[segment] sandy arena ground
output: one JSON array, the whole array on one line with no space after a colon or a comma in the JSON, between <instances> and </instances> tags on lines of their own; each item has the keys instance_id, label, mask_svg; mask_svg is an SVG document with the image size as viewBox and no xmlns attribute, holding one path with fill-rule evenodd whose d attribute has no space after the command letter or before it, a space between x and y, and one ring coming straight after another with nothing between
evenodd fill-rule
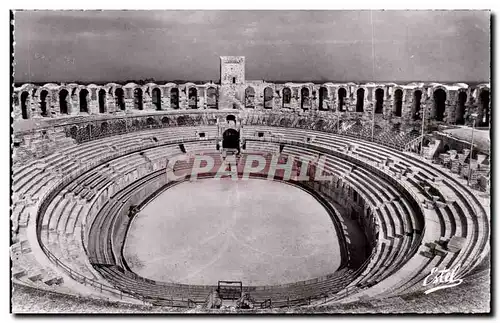
<instances>
[{"instance_id":1,"label":"sandy arena ground","mask_svg":"<svg viewBox=\"0 0 500 323\"><path fill-rule=\"evenodd\" d=\"M233 280L242 281L244 285L263 285L287 283L314 278L334 272L340 264L339 245L333 223L325 209L309 194L293 186L273 181L255 179L234 181L230 179L204 179L193 182L184 182L164 192L151 202L136 216L131 225L124 250L124 256L132 270L143 277L159 281L192 284L216 285L219 280Z\"/></svg>"}]
</instances>

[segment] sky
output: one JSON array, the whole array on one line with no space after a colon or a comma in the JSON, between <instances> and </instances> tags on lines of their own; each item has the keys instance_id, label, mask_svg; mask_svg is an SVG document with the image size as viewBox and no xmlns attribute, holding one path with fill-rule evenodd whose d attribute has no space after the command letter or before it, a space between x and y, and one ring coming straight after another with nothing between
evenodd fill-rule
<instances>
[{"instance_id":1,"label":"sky","mask_svg":"<svg viewBox=\"0 0 500 323\"><path fill-rule=\"evenodd\" d=\"M219 80L219 56L246 56L246 80L288 81L326 81L353 82L380 81L403 82L407 81L440 82L488 82L490 78L490 11L238 11L171 11L16 11L14 17L14 77L16 82L124 82L128 80L153 79L157 81L182 80L200 81Z\"/></svg>"}]
</instances>

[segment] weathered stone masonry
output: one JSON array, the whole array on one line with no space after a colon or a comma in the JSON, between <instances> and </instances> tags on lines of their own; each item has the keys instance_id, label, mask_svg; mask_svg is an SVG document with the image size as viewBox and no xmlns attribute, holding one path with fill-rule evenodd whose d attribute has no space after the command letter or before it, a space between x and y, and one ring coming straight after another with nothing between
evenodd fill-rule
<instances>
[{"instance_id":1,"label":"weathered stone masonry","mask_svg":"<svg viewBox=\"0 0 500 323\"><path fill-rule=\"evenodd\" d=\"M245 58L241 56L222 56L221 61L221 84L212 83L198 84L192 83L178 84L169 82L164 84L148 83L144 85L129 83L124 85L115 83L82 85L74 83L64 84L49 83L44 85L24 84L14 89L14 97L13 116L14 120L45 118L55 118L67 116L105 114L123 114L141 111L168 110L212 109L223 110L228 109L281 110L305 113L309 111L328 111L335 114L340 118L358 118L365 121L374 119L379 123L395 123L412 124L421 121L423 111L426 111L425 121L447 124L472 124L471 114L477 113L477 126L488 126L491 118L490 83L485 83L472 86L462 83L447 84L433 83L412 83L406 84L384 83L340 83L326 82L321 84L288 82L284 83L275 83L245 79Z\"/></svg>"}]
</instances>

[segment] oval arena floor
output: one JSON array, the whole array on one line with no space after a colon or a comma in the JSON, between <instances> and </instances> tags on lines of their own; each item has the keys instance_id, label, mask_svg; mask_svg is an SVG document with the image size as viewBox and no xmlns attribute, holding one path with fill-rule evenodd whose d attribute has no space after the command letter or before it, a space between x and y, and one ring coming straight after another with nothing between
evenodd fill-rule
<instances>
[{"instance_id":1,"label":"oval arena floor","mask_svg":"<svg viewBox=\"0 0 500 323\"><path fill-rule=\"evenodd\" d=\"M131 270L143 277L158 281L202 285L214 285L219 280L232 280L241 281L246 285L276 285L310 279L336 272L340 264L341 258L335 227L326 209L305 191L285 183L259 179L224 179L202 179L184 182L166 190L146 205L134 219L129 229L124 250L124 256Z\"/></svg>"}]
</instances>

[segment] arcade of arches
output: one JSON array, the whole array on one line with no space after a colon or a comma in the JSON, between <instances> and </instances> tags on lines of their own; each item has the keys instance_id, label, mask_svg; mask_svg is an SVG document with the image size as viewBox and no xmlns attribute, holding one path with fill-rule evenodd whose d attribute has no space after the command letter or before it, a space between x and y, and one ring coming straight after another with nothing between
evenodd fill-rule
<instances>
[{"instance_id":1,"label":"arcade of arches","mask_svg":"<svg viewBox=\"0 0 500 323\"><path fill-rule=\"evenodd\" d=\"M372 114L381 114L385 116L401 118L409 122L422 120L424 108L427 112L426 120L451 124L463 125L472 123L473 115L477 115L476 126L488 126L491 118L490 103L490 91L488 87L451 89L443 85L426 88L405 89L398 86L391 88L386 86L373 88L352 86L346 87L340 86L333 89L325 85L306 85L298 86L288 85L262 86L258 84L246 85L241 91L241 99L245 102L240 105L230 101L230 105L219 106L219 86L210 84L206 88L202 86L171 87L163 89L158 86L124 87L120 86L105 88L60 87L59 89L39 88L21 90L16 94L14 104L18 111L15 118L28 119L35 117L54 117L58 115L75 115L79 113L110 113L132 109L138 110L203 109L239 108L290 109L312 110L338 112L350 112Z\"/></svg>"}]
</instances>

